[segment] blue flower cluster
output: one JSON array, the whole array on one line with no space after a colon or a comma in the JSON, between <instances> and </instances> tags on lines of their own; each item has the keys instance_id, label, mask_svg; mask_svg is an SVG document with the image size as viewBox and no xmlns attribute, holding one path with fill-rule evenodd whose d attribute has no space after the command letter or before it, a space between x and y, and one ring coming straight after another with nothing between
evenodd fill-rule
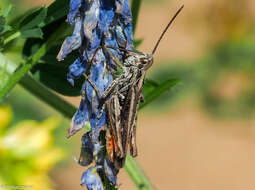
<instances>
[{"instance_id":1,"label":"blue flower cluster","mask_svg":"<svg viewBox=\"0 0 255 190\"><path fill-rule=\"evenodd\" d=\"M76 80L86 74L101 93L110 85L113 79L112 73L116 72L117 68L111 56L113 56L121 62L124 59L123 52L117 49L107 49L104 47L118 47L126 49L133 50L132 15L130 9L128 0L71 0L70 5L70 10L68 16L68 22L75 27L72 36L67 37L63 43L60 51L57 57L59 61L63 60L68 54L74 50L78 50L80 54L76 61L69 67L69 71L67 75L67 79L72 86ZM88 166L94 160L97 164L89 169L82 175L82 185L86 185L88 189L94 189L93 187L97 187L96 189L102 189L102 176L101 172L102 168L111 183L116 185L116 176L118 172L107 158L101 158L102 146L99 137L99 133L102 127L106 125L107 118L105 110L102 110L99 98L95 90L86 79L81 90L82 99L78 110L73 117L69 131L69 136L73 135L81 129L85 124L89 122L91 127L91 131L83 135L82 142L82 151L81 155L84 155L82 159L80 158L79 163L84 166Z\"/></svg>"}]
</instances>

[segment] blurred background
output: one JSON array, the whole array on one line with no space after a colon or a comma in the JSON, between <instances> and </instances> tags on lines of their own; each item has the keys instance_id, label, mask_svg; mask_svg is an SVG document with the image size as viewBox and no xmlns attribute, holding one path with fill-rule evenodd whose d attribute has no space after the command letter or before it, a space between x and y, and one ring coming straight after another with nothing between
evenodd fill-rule
<instances>
[{"instance_id":1,"label":"blurred background","mask_svg":"<svg viewBox=\"0 0 255 190\"><path fill-rule=\"evenodd\" d=\"M185 0L181 1L165 0L145 0L142 5L135 38L144 40L139 50L150 53L160 34L172 16L182 4L186 4L184 9L164 38L155 56L155 64L149 72L149 77L157 81L172 78L181 78L181 83L155 101L140 113L138 123L138 140L139 154L137 160L156 188L162 190L170 189L181 190L255 190L255 184L255 84L255 2L251 0ZM63 189L80 189L80 176L85 169L75 163L73 158L79 156L81 134L74 137L70 140L65 139L66 132L69 122L63 118L56 112L21 88L17 86L0 109L0 184L14 184L35 185L37 189ZM41 5L47 5L53 1L41 0L11 0L15 7L15 13L19 14L29 8ZM134 185L123 169L119 174L121 184L120 189L125 190L135 189ZM75 105L79 105L80 98L66 98ZM15 61L19 59L15 52L8 56Z\"/></svg>"}]
</instances>

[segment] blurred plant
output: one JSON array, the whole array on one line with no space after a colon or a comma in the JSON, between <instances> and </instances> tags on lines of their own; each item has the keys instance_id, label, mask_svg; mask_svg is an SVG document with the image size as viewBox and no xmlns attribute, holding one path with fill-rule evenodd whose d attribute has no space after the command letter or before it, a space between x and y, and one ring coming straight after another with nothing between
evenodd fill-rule
<instances>
[{"instance_id":1,"label":"blurred plant","mask_svg":"<svg viewBox=\"0 0 255 190\"><path fill-rule=\"evenodd\" d=\"M201 34L201 31L203 31L204 35L201 39L207 43L205 47L211 46L219 43L244 37L251 29L253 27L254 19L253 0L246 0L242 1L236 0L227 1L217 0L212 1L204 1L198 6L194 3L193 7L190 10L190 12L186 13L188 18L186 25L192 31L194 35Z\"/></svg>"},{"instance_id":2,"label":"blurred plant","mask_svg":"<svg viewBox=\"0 0 255 190\"><path fill-rule=\"evenodd\" d=\"M57 118L51 118L41 123L33 121L24 121L13 126L9 126L12 114L10 106L0 106L0 169L0 181L1 185L18 185L22 186L27 185L39 190L47 190L54 189L52 184L48 176L49 171L53 168L55 164L63 158L64 154L63 150L54 146L54 142L52 133L55 128L60 124L60 120Z\"/></svg>"},{"instance_id":3,"label":"blurred plant","mask_svg":"<svg viewBox=\"0 0 255 190\"><path fill-rule=\"evenodd\" d=\"M0 49L2 44L3 46L4 40L3 36L6 32L11 31L11 27L10 26L6 24L6 19L10 12L12 8L12 7L10 4L8 8L7 8L3 11L2 12L1 14L0 12L0 37L1 35L0 42Z\"/></svg>"},{"instance_id":4,"label":"blurred plant","mask_svg":"<svg viewBox=\"0 0 255 190\"><path fill-rule=\"evenodd\" d=\"M160 80L164 80L167 73L174 77L179 76L183 83L182 88L177 91L172 91L164 95L162 99L157 100L154 105L163 108L169 107L168 105L177 102L176 100L189 96L189 97L193 96L196 100L196 102L200 103L206 111L214 116L221 117L248 117L253 115L255 110L255 101L254 97L255 93L255 89L253 83L255 80L254 74L255 70L255 66L254 62L255 58L255 47L254 40L252 36L255 33L249 33L245 37L238 40L228 41L223 42L214 47L206 56L194 61L178 61L161 65L159 68L154 69L151 77Z\"/></svg>"}]
</instances>

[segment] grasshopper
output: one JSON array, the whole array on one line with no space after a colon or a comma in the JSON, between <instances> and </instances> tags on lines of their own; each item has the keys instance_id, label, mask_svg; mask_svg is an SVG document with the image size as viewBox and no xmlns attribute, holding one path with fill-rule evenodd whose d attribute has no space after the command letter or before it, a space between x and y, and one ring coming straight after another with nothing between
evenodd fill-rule
<instances>
[{"instance_id":1,"label":"grasshopper","mask_svg":"<svg viewBox=\"0 0 255 190\"><path fill-rule=\"evenodd\" d=\"M136 133L136 126L138 107L140 102L143 101L142 91L147 70L153 65L153 56L156 51L159 44L168 29L179 13L180 13L184 6L182 6L175 14L170 21L162 33L151 54L123 49L117 47L103 46L115 63L117 65L122 68L122 74L120 74L102 94L93 83L88 76L85 76L96 92L102 105L102 110L106 108L107 116L106 141L107 154L109 158L114 164L117 169L121 168L124 166L126 155L129 151L132 157L137 156ZM116 60L108 49L118 49L124 52L126 57L123 63L123 65Z\"/></svg>"}]
</instances>

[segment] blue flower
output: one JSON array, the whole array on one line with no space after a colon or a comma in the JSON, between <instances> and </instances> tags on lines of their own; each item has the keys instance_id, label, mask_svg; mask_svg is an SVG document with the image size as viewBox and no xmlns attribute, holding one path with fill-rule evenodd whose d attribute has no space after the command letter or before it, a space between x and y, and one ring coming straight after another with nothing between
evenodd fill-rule
<instances>
[{"instance_id":1,"label":"blue flower","mask_svg":"<svg viewBox=\"0 0 255 190\"><path fill-rule=\"evenodd\" d=\"M68 54L74 50L75 50L81 47L83 35L82 32L82 21L81 17L76 17L75 20L75 26L74 31L72 36L66 38L57 57L58 61L62 61Z\"/></svg>"},{"instance_id":2,"label":"blue flower","mask_svg":"<svg viewBox=\"0 0 255 190\"><path fill-rule=\"evenodd\" d=\"M68 129L68 133L67 138L71 137L72 136L76 133L82 129L82 128L87 122L89 118L88 105L88 101L83 97L81 101L80 106L78 110L73 117L71 121L70 128Z\"/></svg>"},{"instance_id":3,"label":"blue flower","mask_svg":"<svg viewBox=\"0 0 255 190\"><path fill-rule=\"evenodd\" d=\"M69 67L69 71L67 75L67 79L73 86L75 80L79 78L86 73L89 75L90 79L101 93L107 88L112 80L111 73L116 71L117 67L114 62L111 56L113 56L122 63L124 54L120 51L115 49L109 49L106 51L107 46L120 47L122 48L133 49L132 20L130 9L128 4L128 0L89 0L91 1L72 0L70 3L70 11L68 18L69 23L75 25L74 31L72 36L66 38L58 55L58 60L62 60L71 52L79 48L80 50L80 57ZM100 106L100 97L88 81L85 81L81 92L86 95L87 98L81 100L81 108L85 104L86 108L78 111L73 119L73 129L80 129L82 124L89 120L91 125L93 141L98 141L99 132L106 121L106 115ZM87 114L80 114L81 111L85 112ZM110 50L111 54L108 53Z\"/></svg>"},{"instance_id":4,"label":"blue flower","mask_svg":"<svg viewBox=\"0 0 255 190\"><path fill-rule=\"evenodd\" d=\"M89 65L87 64L85 64L84 65L82 56L79 56L77 60L71 65L69 67L69 73L67 75L67 79L72 86L74 86L74 80L81 77L87 70Z\"/></svg>"},{"instance_id":5,"label":"blue flower","mask_svg":"<svg viewBox=\"0 0 255 190\"><path fill-rule=\"evenodd\" d=\"M70 8L68 16L68 21L72 26L75 22L75 18L79 16L80 16L80 9L82 6L83 0L70 0Z\"/></svg>"},{"instance_id":6,"label":"blue flower","mask_svg":"<svg viewBox=\"0 0 255 190\"><path fill-rule=\"evenodd\" d=\"M91 167L82 174L82 185L86 185L89 190L99 190L103 189L102 181L98 173L103 171L112 184L116 185L118 171L110 161L103 154L101 143L99 137L100 132L106 124L107 120L107 116L106 112L103 108L101 97L100 97L111 83L113 79L112 73L117 72L117 66L113 60L112 56L120 62L124 62L123 52L117 49L108 48L109 46L122 48L130 50L134 50L133 41L132 14L131 13L128 0L70 0L70 8L68 16L68 22L75 27L72 35L66 38L58 54L57 58L60 62L73 51L78 50L80 55L74 63L69 66L69 71L67 74L67 80L74 86L75 80L85 75L93 82L97 89L96 91L86 79L82 86L81 93L82 97L79 109L74 115L70 125L68 137L73 135L80 130L88 122L90 123L91 131L83 135L81 153L79 163L84 166L88 166L94 159L96 167Z\"/></svg>"},{"instance_id":7,"label":"blue flower","mask_svg":"<svg viewBox=\"0 0 255 190\"><path fill-rule=\"evenodd\" d=\"M97 167L90 167L90 168L86 170L83 174L81 178L81 186L86 186L88 190L104 190L102 182L100 177L98 173L97 172Z\"/></svg>"}]
</instances>

